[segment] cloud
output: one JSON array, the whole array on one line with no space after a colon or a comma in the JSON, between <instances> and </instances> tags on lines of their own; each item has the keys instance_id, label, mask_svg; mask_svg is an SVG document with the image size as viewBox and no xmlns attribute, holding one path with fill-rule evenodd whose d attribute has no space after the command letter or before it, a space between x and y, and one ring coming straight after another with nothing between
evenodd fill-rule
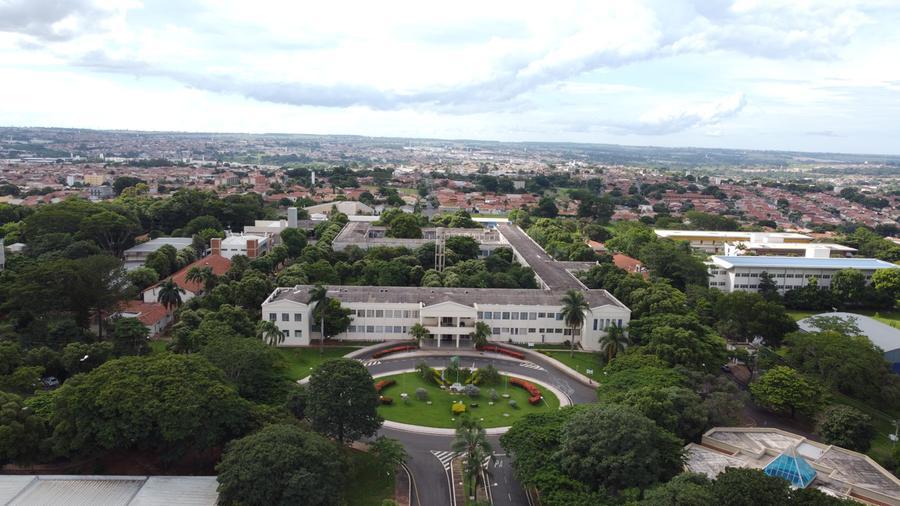
<instances>
[{"instance_id":1,"label":"cloud","mask_svg":"<svg viewBox=\"0 0 900 506\"><path fill-rule=\"evenodd\" d=\"M728 97L712 102L696 104L676 104L664 106L648 112L641 116L636 124L622 126L625 131L646 135L664 135L683 131L695 127L713 125L737 115L747 104L745 96L741 93L737 93Z\"/></svg>"},{"instance_id":2,"label":"cloud","mask_svg":"<svg viewBox=\"0 0 900 506\"><path fill-rule=\"evenodd\" d=\"M805 135L812 136L822 137L835 138L843 137L844 136L832 130L821 130L817 131L810 131L804 132Z\"/></svg>"},{"instance_id":3,"label":"cloud","mask_svg":"<svg viewBox=\"0 0 900 506\"><path fill-rule=\"evenodd\" d=\"M1 0L0 5L0 32L18 33L36 39L49 42L62 42L99 29L108 17L127 5L106 1L102 5L92 0Z\"/></svg>"}]
</instances>

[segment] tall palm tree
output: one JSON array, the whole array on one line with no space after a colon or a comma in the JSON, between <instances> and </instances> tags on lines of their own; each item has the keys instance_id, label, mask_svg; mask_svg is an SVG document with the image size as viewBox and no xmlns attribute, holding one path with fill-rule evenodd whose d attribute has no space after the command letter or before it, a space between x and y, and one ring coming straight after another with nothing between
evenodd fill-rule
<instances>
[{"instance_id":1,"label":"tall palm tree","mask_svg":"<svg viewBox=\"0 0 900 506\"><path fill-rule=\"evenodd\" d=\"M410 329L410 333L413 338L420 344L423 339L429 336L429 331L420 323L415 323Z\"/></svg>"},{"instance_id":2,"label":"tall palm tree","mask_svg":"<svg viewBox=\"0 0 900 506\"><path fill-rule=\"evenodd\" d=\"M476 322L475 329L470 335L472 339L473 343L476 347L481 347L487 344L488 338L491 334L491 328L484 322L480 321Z\"/></svg>"},{"instance_id":3,"label":"tall palm tree","mask_svg":"<svg viewBox=\"0 0 900 506\"><path fill-rule=\"evenodd\" d=\"M160 285L157 299L168 311L178 307L182 304L182 294L186 293L180 286L176 284L171 277Z\"/></svg>"},{"instance_id":4,"label":"tall palm tree","mask_svg":"<svg viewBox=\"0 0 900 506\"><path fill-rule=\"evenodd\" d=\"M200 283L203 285L203 292L208 293L214 288L218 281L218 277L215 274L210 266L197 267L195 266L188 270L185 277L186 281Z\"/></svg>"},{"instance_id":5,"label":"tall palm tree","mask_svg":"<svg viewBox=\"0 0 900 506\"><path fill-rule=\"evenodd\" d=\"M607 330L606 334L600 337L599 343L601 351L607 354L607 362L611 361L618 353L623 352L630 344L630 340L626 334L624 328L617 325L612 325Z\"/></svg>"},{"instance_id":6,"label":"tall palm tree","mask_svg":"<svg viewBox=\"0 0 900 506\"><path fill-rule=\"evenodd\" d=\"M267 320L262 320L257 325L256 329L257 337L265 341L271 346L275 346L285 341L285 335L273 321Z\"/></svg>"},{"instance_id":7,"label":"tall palm tree","mask_svg":"<svg viewBox=\"0 0 900 506\"><path fill-rule=\"evenodd\" d=\"M309 302L313 307L313 317L319 321L321 326L320 349L320 354L324 354L325 326L325 322L328 312L328 308L330 304L330 299L327 294L327 289L321 285L317 285L310 290L310 298Z\"/></svg>"},{"instance_id":8,"label":"tall palm tree","mask_svg":"<svg viewBox=\"0 0 900 506\"><path fill-rule=\"evenodd\" d=\"M562 305L561 313L566 325L570 327L571 331L571 341L570 355L574 356L576 333L577 329L581 328L585 321L585 314L590 311L590 307L584 298L583 292L575 289L571 289L566 292L561 301Z\"/></svg>"},{"instance_id":9,"label":"tall palm tree","mask_svg":"<svg viewBox=\"0 0 900 506\"><path fill-rule=\"evenodd\" d=\"M468 496L474 495L478 474L484 467L487 461L493 458L492 448L486 437L486 432L475 420L468 416L464 416L460 421L456 429L454 440L451 445L451 450L462 454L464 460L463 465L463 474Z\"/></svg>"}]
</instances>

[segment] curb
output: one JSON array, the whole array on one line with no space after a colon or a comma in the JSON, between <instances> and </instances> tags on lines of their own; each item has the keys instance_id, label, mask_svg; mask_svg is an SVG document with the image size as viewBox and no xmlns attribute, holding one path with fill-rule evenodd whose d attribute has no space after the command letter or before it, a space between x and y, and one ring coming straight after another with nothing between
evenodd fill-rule
<instances>
[{"instance_id":1,"label":"curb","mask_svg":"<svg viewBox=\"0 0 900 506\"><path fill-rule=\"evenodd\" d=\"M442 436L453 436L457 433L455 429L447 428L435 428L385 420L383 423L383 427L396 430L418 434ZM524 375L514 374L514 377L523 379L536 384L557 396L560 404L559 409L574 404L568 396L556 388L541 381ZM511 429L512 426L485 428L486 435L500 435L504 434ZM407 369L376 374L372 379L383 377L413 372L417 371L414 369Z\"/></svg>"},{"instance_id":2,"label":"curb","mask_svg":"<svg viewBox=\"0 0 900 506\"><path fill-rule=\"evenodd\" d=\"M572 378L594 389L598 387L599 383L574 370L558 360L552 357L530 349L523 348L522 350L529 356L533 358L536 357L551 364L563 373Z\"/></svg>"}]
</instances>

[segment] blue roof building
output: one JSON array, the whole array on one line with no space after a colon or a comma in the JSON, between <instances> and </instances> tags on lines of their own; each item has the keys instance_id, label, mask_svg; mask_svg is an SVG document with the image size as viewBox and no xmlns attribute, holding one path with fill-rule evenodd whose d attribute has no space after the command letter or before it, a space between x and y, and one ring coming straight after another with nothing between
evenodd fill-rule
<instances>
[{"instance_id":1,"label":"blue roof building","mask_svg":"<svg viewBox=\"0 0 900 506\"><path fill-rule=\"evenodd\" d=\"M808 462L801 456L797 454L795 448L791 447L768 464L763 470L766 475L783 478L791 482L792 486L799 488L805 488L811 484L816 476L816 472Z\"/></svg>"}]
</instances>

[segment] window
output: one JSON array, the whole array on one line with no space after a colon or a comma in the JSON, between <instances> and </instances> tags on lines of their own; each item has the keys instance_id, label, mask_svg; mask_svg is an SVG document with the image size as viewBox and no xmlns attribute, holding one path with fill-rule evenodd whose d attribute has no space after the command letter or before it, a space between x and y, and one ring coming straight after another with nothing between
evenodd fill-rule
<instances>
[{"instance_id":1,"label":"window","mask_svg":"<svg viewBox=\"0 0 900 506\"><path fill-rule=\"evenodd\" d=\"M559 328L554 329L555 331L555 333L560 334L563 332L563 329Z\"/></svg>"},{"instance_id":2,"label":"window","mask_svg":"<svg viewBox=\"0 0 900 506\"><path fill-rule=\"evenodd\" d=\"M380 326L380 325L375 327L375 333L380 333L378 334L384 333L384 326Z\"/></svg>"},{"instance_id":3,"label":"window","mask_svg":"<svg viewBox=\"0 0 900 506\"><path fill-rule=\"evenodd\" d=\"M295 322L299 322L302 321L302 313L294 313L294 320Z\"/></svg>"},{"instance_id":4,"label":"window","mask_svg":"<svg viewBox=\"0 0 900 506\"><path fill-rule=\"evenodd\" d=\"M402 326L394 326L393 329L394 333L398 334L405 333Z\"/></svg>"},{"instance_id":5,"label":"window","mask_svg":"<svg viewBox=\"0 0 900 506\"><path fill-rule=\"evenodd\" d=\"M510 313L508 312L502 312L502 319L505 320L509 320L510 318Z\"/></svg>"},{"instance_id":6,"label":"window","mask_svg":"<svg viewBox=\"0 0 900 506\"><path fill-rule=\"evenodd\" d=\"M407 318L406 319L410 318L410 311L408 310L403 310L403 318Z\"/></svg>"},{"instance_id":7,"label":"window","mask_svg":"<svg viewBox=\"0 0 900 506\"><path fill-rule=\"evenodd\" d=\"M546 313L544 312L539 312L538 315L539 318L546 318Z\"/></svg>"},{"instance_id":8,"label":"window","mask_svg":"<svg viewBox=\"0 0 900 506\"><path fill-rule=\"evenodd\" d=\"M622 327L623 323L623 321L622 319L618 319L617 321L617 325L618 327Z\"/></svg>"},{"instance_id":9,"label":"window","mask_svg":"<svg viewBox=\"0 0 900 506\"><path fill-rule=\"evenodd\" d=\"M597 319L593 319L593 330L596 331L598 330L598 324L599 320Z\"/></svg>"},{"instance_id":10,"label":"window","mask_svg":"<svg viewBox=\"0 0 900 506\"><path fill-rule=\"evenodd\" d=\"M412 311L412 317L415 318L419 318L419 310L416 310Z\"/></svg>"},{"instance_id":11,"label":"window","mask_svg":"<svg viewBox=\"0 0 900 506\"><path fill-rule=\"evenodd\" d=\"M370 318L374 317L375 315L375 311L371 309L367 309L369 310L366 310L366 316Z\"/></svg>"},{"instance_id":12,"label":"window","mask_svg":"<svg viewBox=\"0 0 900 506\"><path fill-rule=\"evenodd\" d=\"M500 333L500 328L494 327L492 329L492 335L499 335Z\"/></svg>"},{"instance_id":13,"label":"window","mask_svg":"<svg viewBox=\"0 0 900 506\"><path fill-rule=\"evenodd\" d=\"M276 320L277 322L277 313L269 313L269 321L275 322Z\"/></svg>"},{"instance_id":14,"label":"window","mask_svg":"<svg viewBox=\"0 0 900 506\"><path fill-rule=\"evenodd\" d=\"M365 310L363 309L357 309L355 312L355 314L359 317L365 317Z\"/></svg>"},{"instance_id":15,"label":"window","mask_svg":"<svg viewBox=\"0 0 900 506\"><path fill-rule=\"evenodd\" d=\"M555 314L555 318L558 322L559 321L563 320L563 316L562 313L557 313Z\"/></svg>"},{"instance_id":16,"label":"window","mask_svg":"<svg viewBox=\"0 0 900 506\"><path fill-rule=\"evenodd\" d=\"M571 329L564 329L564 335L571 335Z\"/></svg>"},{"instance_id":17,"label":"window","mask_svg":"<svg viewBox=\"0 0 900 506\"><path fill-rule=\"evenodd\" d=\"M527 320L528 318L528 313L526 312L521 312L520 315L520 319L523 320Z\"/></svg>"},{"instance_id":18,"label":"window","mask_svg":"<svg viewBox=\"0 0 900 506\"><path fill-rule=\"evenodd\" d=\"M528 331L528 333L535 333L536 331L536 329L534 328L529 328Z\"/></svg>"},{"instance_id":19,"label":"window","mask_svg":"<svg viewBox=\"0 0 900 506\"><path fill-rule=\"evenodd\" d=\"M302 338L302 330L295 330L294 333L294 337L300 338L301 336Z\"/></svg>"},{"instance_id":20,"label":"window","mask_svg":"<svg viewBox=\"0 0 900 506\"><path fill-rule=\"evenodd\" d=\"M379 309L375 311L375 317L378 318L383 318L384 316L384 311Z\"/></svg>"},{"instance_id":21,"label":"window","mask_svg":"<svg viewBox=\"0 0 900 506\"><path fill-rule=\"evenodd\" d=\"M352 325L348 326L348 333L355 333L357 328L355 325Z\"/></svg>"},{"instance_id":22,"label":"window","mask_svg":"<svg viewBox=\"0 0 900 506\"><path fill-rule=\"evenodd\" d=\"M520 315L519 314L518 312L512 312L511 315L511 319L514 320L518 320Z\"/></svg>"},{"instance_id":23,"label":"window","mask_svg":"<svg viewBox=\"0 0 900 506\"><path fill-rule=\"evenodd\" d=\"M528 313L528 319L531 320L536 320L537 316L537 313L535 312L532 312Z\"/></svg>"},{"instance_id":24,"label":"window","mask_svg":"<svg viewBox=\"0 0 900 506\"><path fill-rule=\"evenodd\" d=\"M286 322L290 321L290 314L288 313L282 313L282 321Z\"/></svg>"},{"instance_id":25,"label":"window","mask_svg":"<svg viewBox=\"0 0 900 506\"><path fill-rule=\"evenodd\" d=\"M477 314L477 319L484 319L484 313L480 311L478 311Z\"/></svg>"},{"instance_id":26,"label":"window","mask_svg":"<svg viewBox=\"0 0 900 506\"><path fill-rule=\"evenodd\" d=\"M372 325L367 325L366 328L366 332L369 333L374 333L375 331L375 327Z\"/></svg>"}]
</instances>

